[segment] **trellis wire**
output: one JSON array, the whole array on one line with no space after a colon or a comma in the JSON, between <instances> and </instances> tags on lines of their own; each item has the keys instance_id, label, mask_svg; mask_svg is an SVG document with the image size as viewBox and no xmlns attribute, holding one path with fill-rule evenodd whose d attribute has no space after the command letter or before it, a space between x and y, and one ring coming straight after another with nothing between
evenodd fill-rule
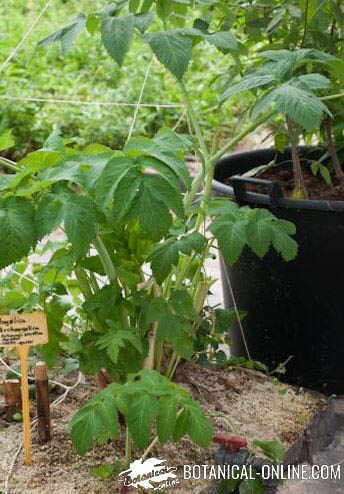
<instances>
[{"instance_id":1,"label":"trellis wire","mask_svg":"<svg viewBox=\"0 0 344 494\"><path fill-rule=\"evenodd\" d=\"M24 97L5 95L0 95L0 99L4 100L15 101L41 102L48 103L52 103L67 104L76 105L99 106L104 106L135 107L139 106L137 102L122 102L90 101L75 100L59 99L52 98L32 97ZM140 103L139 107L172 108L183 108L185 104L169 103Z\"/></svg>"},{"instance_id":2,"label":"trellis wire","mask_svg":"<svg viewBox=\"0 0 344 494\"><path fill-rule=\"evenodd\" d=\"M147 67L142 85L137 103L135 107L135 109L133 117L126 140L125 144L126 144L130 141L135 125L137 118L138 113L140 108L143 95L150 71L154 59L153 56L150 62Z\"/></svg>"},{"instance_id":3,"label":"trellis wire","mask_svg":"<svg viewBox=\"0 0 344 494\"><path fill-rule=\"evenodd\" d=\"M41 11L22 38L14 49L1 65L0 68L0 72L1 74L10 62L13 59L29 37L44 14L51 4L53 0L48 0L46 4Z\"/></svg>"}]
</instances>

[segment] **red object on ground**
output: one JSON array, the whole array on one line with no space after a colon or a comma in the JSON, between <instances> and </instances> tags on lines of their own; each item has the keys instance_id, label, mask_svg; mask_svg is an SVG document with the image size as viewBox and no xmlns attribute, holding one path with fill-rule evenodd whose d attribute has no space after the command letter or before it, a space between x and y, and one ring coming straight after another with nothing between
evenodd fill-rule
<instances>
[{"instance_id":1,"label":"red object on ground","mask_svg":"<svg viewBox=\"0 0 344 494\"><path fill-rule=\"evenodd\" d=\"M237 436L230 436L223 434L218 434L214 436L213 441L219 444L222 444L232 452L237 452L242 448L247 447L248 444L246 440L241 438Z\"/></svg>"}]
</instances>

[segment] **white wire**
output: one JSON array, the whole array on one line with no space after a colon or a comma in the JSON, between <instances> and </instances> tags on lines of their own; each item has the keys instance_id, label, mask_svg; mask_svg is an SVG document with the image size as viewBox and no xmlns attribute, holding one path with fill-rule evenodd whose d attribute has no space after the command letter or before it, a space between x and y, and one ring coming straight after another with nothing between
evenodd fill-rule
<instances>
[{"instance_id":1,"label":"white wire","mask_svg":"<svg viewBox=\"0 0 344 494\"><path fill-rule=\"evenodd\" d=\"M150 71L154 58L152 58L149 64L148 64L140 92L138 100L136 104L134 113L133 117L125 144L127 144L130 140L136 123L137 117L141 103L144 91L148 78Z\"/></svg>"},{"instance_id":2,"label":"white wire","mask_svg":"<svg viewBox=\"0 0 344 494\"><path fill-rule=\"evenodd\" d=\"M70 104L77 105L100 106L116 106L123 107L127 106L132 107L137 107L138 103L120 102L109 102L101 101L97 102L89 101L71 100L63 99L43 98L39 97L21 97L4 95L0 95L0 99L4 100L15 101L27 101L36 102L55 103ZM144 107L167 108L171 108L184 107L184 104L180 104L168 103L164 104L154 103L140 103L139 106Z\"/></svg>"},{"instance_id":3,"label":"white wire","mask_svg":"<svg viewBox=\"0 0 344 494\"><path fill-rule=\"evenodd\" d=\"M48 0L46 4L37 17L26 32L20 41L11 53L5 60L0 67L0 73L3 72L6 67L10 62L16 55L18 51L22 48L26 41L33 31L43 15L48 8L52 2L54 0Z\"/></svg>"}]
</instances>

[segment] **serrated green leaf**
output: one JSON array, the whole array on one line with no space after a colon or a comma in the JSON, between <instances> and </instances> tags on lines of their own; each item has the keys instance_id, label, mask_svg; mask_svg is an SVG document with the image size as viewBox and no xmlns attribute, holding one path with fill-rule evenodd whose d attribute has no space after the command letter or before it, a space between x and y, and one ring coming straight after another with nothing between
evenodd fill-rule
<instances>
[{"instance_id":1,"label":"serrated green leaf","mask_svg":"<svg viewBox=\"0 0 344 494\"><path fill-rule=\"evenodd\" d=\"M160 31L162 32L151 33L146 35L145 38L149 44L152 50L160 62L179 80L181 80L186 70L191 59L192 51L192 41L188 38L176 32L170 31Z\"/></svg>"},{"instance_id":2,"label":"serrated green leaf","mask_svg":"<svg viewBox=\"0 0 344 494\"><path fill-rule=\"evenodd\" d=\"M307 74L301 75L290 80L289 83L298 87L305 89L313 90L320 89L325 89L331 87L331 82L328 78L321 74L314 73Z\"/></svg>"},{"instance_id":3,"label":"serrated green leaf","mask_svg":"<svg viewBox=\"0 0 344 494\"><path fill-rule=\"evenodd\" d=\"M0 135L0 151L8 149L14 146L15 145L15 141L12 134L12 130L7 130Z\"/></svg>"},{"instance_id":4,"label":"serrated green leaf","mask_svg":"<svg viewBox=\"0 0 344 494\"><path fill-rule=\"evenodd\" d=\"M82 455L92 448L94 443L103 444L109 440L117 437L119 430L116 403L112 393L111 385L90 400L75 414L70 424L72 435L72 441L77 452Z\"/></svg>"},{"instance_id":5,"label":"serrated green leaf","mask_svg":"<svg viewBox=\"0 0 344 494\"><path fill-rule=\"evenodd\" d=\"M174 328L174 332L171 338L172 347L176 354L182 358L189 359L195 353L193 338L191 334L191 329L190 325L187 325L185 321L178 319L177 323ZM163 329L163 324L161 326Z\"/></svg>"},{"instance_id":6,"label":"serrated green leaf","mask_svg":"<svg viewBox=\"0 0 344 494\"><path fill-rule=\"evenodd\" d=\"M98 339L96 346L106 351L113 363L117 363L119 355L121 348L125 348L129 342L138 352L143 353L143 348L142 343L139 337L131 330L127 329L128 330L120 330L110 331L105 334Z\"/></svg>"},{"instance_id":7,"label":"serrated green leaf","mask_svg":"<svg viewBox=\"0 0 344 494\"><path fill-rule=\"evenodd\" d=\"M282 258L286 261L292 260L296 257L298 250L298 243L287 234L276 224L272 224L273 232L272 244L274 248L277 252L281 254Z\"/></svg>"},{"instance_id":8,"label":"serrated green leaf","mask_svg":"<svg viewBox=\"0 0 344 494\"><path fill-rule=\"evenodd\" d=\"M69 50L72 46L76 38L81 32L84 28L86 24L86 16L81 13L75 19L72 23L65 27L59 30L40 41L39 40L38 46L46 47L56 42L61 42L62 51L65 52Z\"/></svg>"},{"instance_id":9,"label":"serrated green leaf","mask_svg":"<svg viewBox=\"0 0 344 494\"><path fill-rule=\"evenodd\" d=\"M153 138L154 143L158 144L160 147L162 149L173 153L184 152L191 150L193 146L192 138L188 135L184 134L178 134L170 129L168 128L161 128Z\"/></svg>"},{"instance_id":10,"label":"serrated green leaf","mask_svg":"<svg viewBox=\"0 0 344 494\"><path fill-rule=\"evenodd\" d=\"M29 253L30 249L36 245L37 237L35 219L35 210L32 202L23 198L12 197L0 200L0 234L1 238L0 247L0 269L14 262L18 261Z\"/></svg>"},{"instance_id":11,"label":"serrated green leaf","mask_svg":"<svg viewBox=\"0 0 344 494\"><path fill-rule=\"evenodd\" d=\"M268 211L261 209L254 209L252 213L247 231L247 240L250 247L259 257L263 257L267 252L272 244L275 250L282 255L283 259L287 261L294 259L297 253L297 242L289 236L295 234L295 227L292 223L285 220L280 220L276 218Z\"/></svg>"},{"instance_id":12,"label":"serrated green leaf","mask_svg":"<svg viewBox=\"0 0 344 494\"><path fill-rule=\"evenodd\" d=\"M170 179L172 184L178 188L178 180L181 180L188 188L191 182L189 172L185 164L183 152L180 152L180 147L184 144L178 139L175 133L175 140L170 134L168 138L163 139L162 135L158 135L153 139L142 137L132 138L126 146L125 150L130 154L140 157L136 161L146 167L154 168L166 178ZM156 159L150 161L141 157L141 155ZM174 173L171 180L171 172ZM170 172L167 176L165 172ZM175 144L175 149L172 148Z\"/></svg>"},{"instance_id":13,"label":"serrated green leaf","mask_svg":"<svg viewBox=\"0 0 344 494\"><path fill-rule=\"evenodd\" d=\"M70 308L70 305L64 303L56 297L45 304L45 310L47 317L49 340L47 344L39 346L39 352L46 363L51 367L55 365L60 354L61 350L60 345L68 339L62 331L64 319L66 314Z\"/></svg>"},{"instance_id":14,"label":"serrated green leaf","mask_svg":"<svg viewBox=\"0 0 344 494\"><path fill-rule=\"evenodd\" d=\"M256 209L253 213L250 223L247 229L247 242L250 247L259 257L263 257L268 251L270 247L273 235L273 231L270 227L272 217L269 212L264 210Z\"/></svg>"},{"instance_id":15,"label":"serrated green leaf","mask_svg":"<svg viewBox=\"0 0 344 494\"><path fill-rule=\"evenodd\" d=\"M204 248L206 241L205 237L199 233L193 233L188 235L180 237L179 239L170 239L156 246L148 259L151 263L153 274L158 283L162 283L170 272L173 266L177 266L181 252L189 256L193 251L200 253L203 248Z\"/></svg>"},{"instance_id":16,"label":"serrated green leaf","mask_svg":"<svg viewBox=\"0 0 344 494\"><path fill-rule=\"evenodd\" d=\"M62 224L63 220L63 204L57 195L48 193L42 197L38 204L36 215L36 223L38 232L38 238L40 239L49 234L56 229Z\"/></svg>"},{"instance_id":17,"label":"serrated green leaf","mask_svg":"<svg viewBox=\"0 0 344 494\"><path fill-rule=\"evenodd\" d=\"M274 74L260 75L254 75L254 74L245 77L237 84L226 89L221 98L222 101L231 97L234 95L246 90L253 89L271 84L275 79Z\"/></svg>"},{"instance_id":18,"label":"serrated green leaf","mask_svg":"<svg viewBox=\"0 0 344 494\"><path fill-rule=\"evenodd\" d=\"M59 185L50 193L44 196L40 202L36 217L38 232L40 238L54 230L64 222L66 234L73 247L73 252L77 258L85 256L89 249L91 241L95 238L96 234L95 226L96 222L96 209L95 205L88 197L79 195L73 192L63 185Z\"/></svg>"},{"instance_id":19,"label":"serrated green leaf","mask_svg":"<svg viewBox=\"0 0 344 494\"><path fill-rule=\"evenodd\" d=\"M138 447L143 448L147 446L149 442L151 426L153 421L157 417L159 410L159 405L156 397L150 395L146 392L140 394L131 396L128 406L127 422L130 434Z\"/></svg>"},{"instance_id":20,"label":"serrated green leaf","mask_svg":"<svg viewBox=\"0 0 344 494\"><path fill-rule=\"evenodd\" d=\"M106 207L111 203L120 182L131 169L134 165L132 160L126 157L115 157L107 162L95 184L95 197L98 203Z\"/></svg>"},{"instance_id":21,"label":"serrated green leaf","mask_svg":"<svg viewBox=\"0 0 344 494\"><path fill-rule=\"evenodd\" d=\"M62 137L61 136L60 131L59 129L55 129L48 137L45 141L43 145L43 149L46 150L55 151L59 151L63 150L64 146L64 141Z\"/></svg>"},{"instance_id":22,"label":"serrated green leaf","mask_svg":"<svg viewBox=\"0 0 344 494\"><path fill-rule=\"evenodd\" d=\"M159 399L158 429L158 435L160 443L163 444L167 441L173 437L173 435L177 420L177 404L174 396L166 396Z\"/></svg>"},{"instance_id":23,"label":"serrated green leaf","mask_svg":"<svg viewBox=\"0 0 344 494\"><path fill-rule=\"evenodd\" d=\"M210 34L204 36L207 42L215 46L219 49L225 53L237 53L243 50L243 45L237 40L235 36L228 31L221 31Z\"/></svg>"},{"instance_id":24,"label":"serrated green leaf","mask_svg":"<svg viewBox=\"0 0 344 494\"><path fill-rule=\"evenodd\" d=\"M190 424L190 416L188 411L184 410L178 417L176 423L173 435L173 437L175 441L179 441L187 432Z\"/></svg>"},{"instance_id":25,"label":"serrated green leaf","mask_svg":"<svg viewBox=\"0 0 344 494\"><path fill-rule=\"evenodd\" d=\"M247 240L246 228L248 224L248 218L237 214L237 217L215 220L211 225L209 229L214 235L218 241L220 249L227 261L232 264L236 262L242 252Z\"/></svg>"},{"instance_id":26,"label":"serrated green leaf","mask_svg":"<svg viewBox=\"0 0 344 494\"><path fill-rule=\"evenodd\" d=\"M79 196L75 194L70 194L64 208L64 222L66 234L68 239L71 243L76 257L83 257L89 250L91 241L95 238L96 234L95 223L96 225L96 217L95 206L90 199L84 196Z\"/></svg>"},{"instance_id":27,"label":"serrated green leaf","mask_svg":"<svg viewBox=\"0 0 344 494\"><path fill-rule=\"evenodd\" d=\"M281 463L283 460L285 454L285 450L282 444L279 440L264 441L256 439L251 442L254 446L259 448L265 455L267 457L277 463Z\"/></svg>"},{"instance_id":28,"label":"serrated green leaf","mask_svg":"<svg viewBox=\"0 0 344 494\"><path fill-rule=\"evenodd\" d=\"M325 113L331 115L328 109L320 99L311 93L287 83L286 83L272 91L259 102L254 111L255 114L260 113L272 104L275 106L276 111L288 116L295 122L305 129L311 131L319 127L321 120Z\"/></svg>"},{"instance_id":29,"label":"serrated green leaf","mask_svg":"<svg viewBox=\"0 0 344 494\"><path fill-rule=\"evenodd\" d=\"M142 33L144 33L149 27L153 21L154 19L154 15L151 11L146 13L135 14L135 27Z\"/></svg>"},{"instance_id":30,"label":"serrated green leaf","mask_svg":"<svg viewBox=\"0 0 344 494\"><path fill-rule=\"evenodd\" d=\"M191 406L187 406L187 411L189 415L188 435L190 436L192 440L202 447L208 447L212 439L213 435L213 428L211 424L205 416L203 412L197 404L194 401Z\"/></svg>"},{"instance_id":31,"label":"serrated green leaf","mask_svg":"<svg viewBox=\"0 0 344 494\"><path fill-rule=\"evenodd\" d=\"M244 480L244 481L240 483L239 490L239 494L265 494L266 492L262 479L258 478Z\"/></svg>"},{"instance_id":32,"label":"serrated green leaf","mask_svg":"<svg viewBox=\"0 0 344 494\"><path fill-rule=\"evenodd\" d=\"M171 307L175 314L179 316L183 316L188 319L196 318L197 316L195 312L192 299L190 295L186 289L179 289L177 290L173 290L169 298L169 303Z\"/></svg>"},{"instance_id":33,"label":"serrated green leaf","mask_svg":"<svg viewBox=\"0 0 344 494\"><path fill-rule=\"evenodd\" d=\"M214 314L215 312L215 322L214 329L216 333L222 333L230 331L235 323L237 322L237 315L233 309L215 309ZM241 311L239 315L241 320L245 317L246 313Z\"/></svg>"},{"instance_id":34,"label":"serrated green leaf","mask_svg":"<svg viewBox=\"0 0 344 494\"><path fill-rule=\"evenodd\" d=\"M104 19L101 26L101 33L102 41L109 55L121 66L128 51L134 34L135 19L133 15L126 15L128 16L109 17Z\"/></svg>"},{"instance_id":35,"label":"serrated green leaf","mask_svg":"<svg viewBox=\"0 0 344 494\"><path fill-rule=\"evenodd\" d=\"M139 221L141 227L152 239L157 240L161 238L167 233L172 222L171 210L179 217L183 217L184 211L180 192L175 189L164 179L160 176L154 175L146 175L137 173L122 179L117 189L117 193L114 198L113 204L114 216L121 221L134 219Z\"/></svg>"}]
</instances>

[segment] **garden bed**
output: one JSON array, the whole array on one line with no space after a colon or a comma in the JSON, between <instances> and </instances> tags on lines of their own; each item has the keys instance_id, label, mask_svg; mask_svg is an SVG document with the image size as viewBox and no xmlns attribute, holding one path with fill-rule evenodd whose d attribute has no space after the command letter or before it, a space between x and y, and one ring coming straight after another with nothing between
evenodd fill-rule
<instances>
[{"instance_id":1,"label":"garden bed","mask_svg":"<svg viewBox=\"0 0 344 494\"><path fill-rule=\"evenodd\" d=\"M323 408L325 402L319 396L297 388L279 383L264 374L246 369L211 369L201 368L193 364L187 363L179 367L176 377L177 382L188 389L199 402L213 423L215 432L240 435L250 441L255 438L266 439L278 438L287 449L301 437L304 429L318 410ZM89 475L91 467L97 464L112 462L123 450L124 436L120 441L95 449L82 457L77 455L73 450L68 429L68 423L76 410L95 392L95 384L90 380L72 390L65 400L52 410L53 430L53 439L49 444L42 446L38 445L35 431L33 436L34 444L34 463L32 467L23 467L21 454L15 464L9 479L9 493L43 494L50 492L57 494L79 493L98 494L120 492L120 485L117 479L111 480L99 480ZM167 464L182 468L183 464L210 464L213 460L213 454L217 448L215 444L207 450L202 450L186 438L177 445L170 443L154 448L149 455L167 460ZM21 424L6 425L1 422L0 446L3 454L0 466L0 477L3 483L9 477L12 462L21 440ZM174 492L187 493L192 490L199 492L207 486L207 481L183 481L179 489L174 488ZM54 378L72 385L77 377L72 375L68 379L60 376ZM57 387L51 391L51 398L56 399ZM139 452L134 455L139 459Z\"/></svg>"}]
</instances>

